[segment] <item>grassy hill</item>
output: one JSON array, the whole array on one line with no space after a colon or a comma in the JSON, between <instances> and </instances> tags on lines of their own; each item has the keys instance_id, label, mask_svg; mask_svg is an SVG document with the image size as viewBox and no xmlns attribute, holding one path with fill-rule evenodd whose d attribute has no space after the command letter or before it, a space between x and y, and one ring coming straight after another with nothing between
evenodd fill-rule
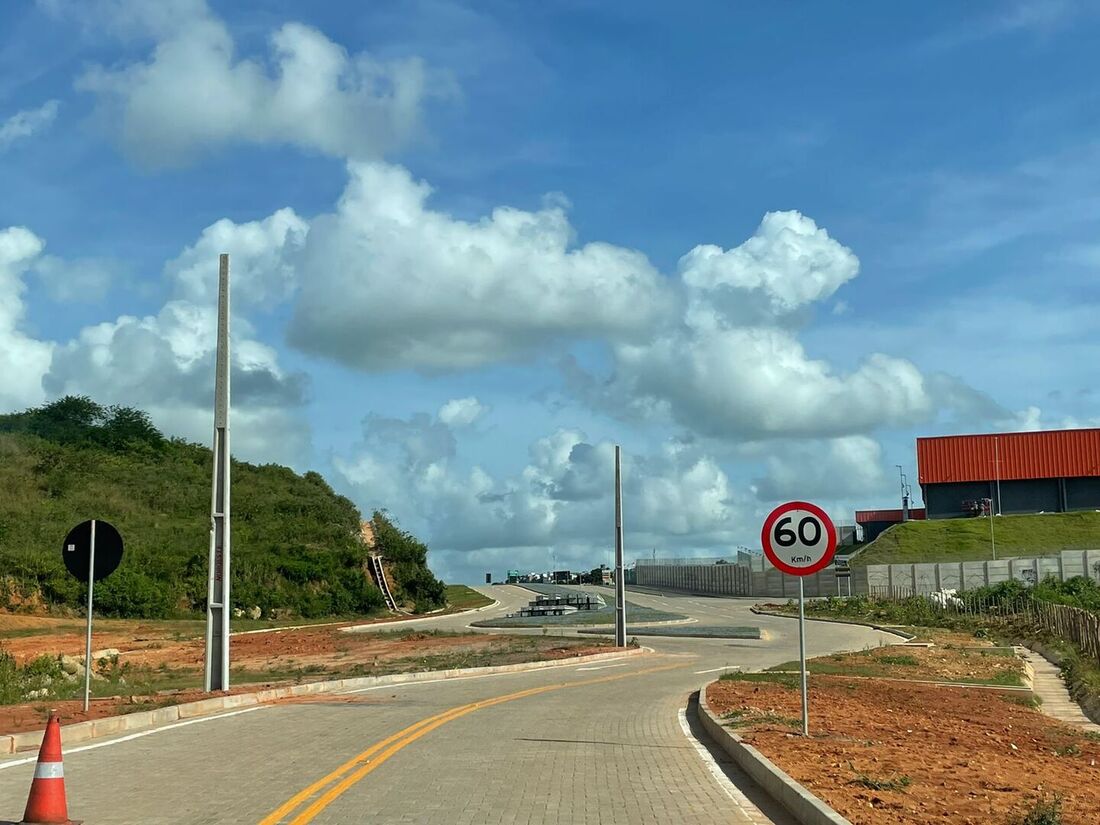
<instances>
[{"instance_id":1,"label":"grassy hill","mask_svg":"<svg viewBox=\"0 0 1100 825\"><path fill-rule=\"evenodd\" d=\"M61 558L61 544L69 528L92 516L112 523L124 537L125 553L120 569L95 587L97 612L115 616L166 617L205 611L212 455L208 448L162 436L142 411L119 407L105 408L85 398L69 397L40 408L0 418L0 608L42 603L54 608L81 607L85 588L65 571ZM365 571L366 548L358 538L361 515L351 501L339 495L315 471L300 475L281 465L258 465L232 461L232 603L237 608L261 607L267 615L314 617L371 613L383 609L382 597ZM396 596L426 610L444 605L444 587L426 567L427 548L377 512L372 519L377 547L394 563Z\"/></svg>"},{"instance_id":2,"label":"grassy hill","mask_svg":"<svg viewBox=\"0 0 1100 825\"><path fill-rule=\"evenodd\" d=\"M908 521L888 529L851 561L853 565L896 563L976 561L991 559L990 522L985 518ZM996 543L997 557L1054 555L1063 550L1100 549L1100 512L1077 512L1071 513L1005 516L995 517L993 525Z\"/></svg>"}]
</instances>

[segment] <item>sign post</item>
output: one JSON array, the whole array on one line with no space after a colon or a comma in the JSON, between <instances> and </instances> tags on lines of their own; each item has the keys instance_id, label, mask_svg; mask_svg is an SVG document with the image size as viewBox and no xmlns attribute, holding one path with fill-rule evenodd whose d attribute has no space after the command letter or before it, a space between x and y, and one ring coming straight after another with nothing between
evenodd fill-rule
<instances>
[{"instance_id":1,"label":"sign post","mask_svg":"<svg viewBox=\"0 0 1100 825\"><path fill-rule=\"evenodd\" d=\"M799 577L799 637L803 736L809 736L809 722L805 632L804 588L803 577L814 574L828 566L836 553L837 535L833 522L821 508L808 502L792 501L775 508L765 520L761 535L762 547L767 558L781 572Z\"/></svg>"},{"instance_id":2,"label":"sign post","mask_svg":"<svg viewBox=\"0 0 1100 825\"><path fill-rule=\"evenodd\" d=\"M118 566L122 558L123 546L121 536L110 523L94 519L80 523L70 531L63 542L62 558L67 570L76 578L87 583L87 613L84 698L83 709L88 712L90 698L93 598L94 582L110 575Z\"/></svg>"}]
</instances>

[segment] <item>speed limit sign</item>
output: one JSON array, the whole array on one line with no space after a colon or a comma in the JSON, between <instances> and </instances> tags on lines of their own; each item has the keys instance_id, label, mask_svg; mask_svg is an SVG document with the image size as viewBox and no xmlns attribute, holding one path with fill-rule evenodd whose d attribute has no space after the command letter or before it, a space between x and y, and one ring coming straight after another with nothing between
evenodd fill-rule
<instances>
[{"instance_id":1,"label":"speed limit sign","mask_svg":"<svg viewBox=\"0 0 1100 825\"><path fill-rule=\"evenodd\" d=\"M801 681L802 732L805 737L809 735L808 671L806 664L806 636L804 578L827 567L833 559L837 543L836 529L830 518L819 506L803 501L791 501L776 507L768 516L763 525L761 539L765 555L775 567L784 573L798 577L799 603L799 654Z\"/></svg>"},{"instance_id":2,"label":"speed limit sign","mask_svg":"<svg viewBox=\"0 0 1100 825\"><path fill-rule=\"evenodd\" d=\"M764 553L776 568L789 575L804 576L818 572L829 565L836 551L837 535L833 522L821 508L808 502L792 501L781 505L773 510L764 522L761 538Z\"/></svg>"}]
</instances>

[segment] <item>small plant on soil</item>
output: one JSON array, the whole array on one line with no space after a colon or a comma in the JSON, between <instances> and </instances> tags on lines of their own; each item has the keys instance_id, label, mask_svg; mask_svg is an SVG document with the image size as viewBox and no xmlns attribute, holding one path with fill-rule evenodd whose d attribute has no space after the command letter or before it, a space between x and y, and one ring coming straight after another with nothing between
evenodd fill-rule
<instances>
[{"instance_id":1,"label":"small plant on soil","mask_svg":"<svg viewBox=\"0 0 1100 825\"><path fill-rule=\"evenodd\" d=\"M1055 754L1058 756L1078 756L1081 752L1080 748L1075 744L1070 744L1055 749Z\"/></svg>"},{"instance_id":2,"label":"small plant on soil","mask_svg":"<svg viewBox=\"0 0 1100 825\"><path fill-rule=\"evenodd\" d=\"M1061 797L1056 795L1052 800L1042 799L1038 801L1019 819L1015 821L1017 825L1062 825Z\"/></svg>"},{"instance_id":3,"label":"small plant on soil","mask_svg":"<svg viewBox=\"0 0 1100 825\"><path fill-rule=\"evenodd\" d=\"M915 657L906 655L899 655L895 656L882 656L878 658L879 662L886 665L909 666L919 666L919 662Z\"/></svg>"},{"instance_id":4,"label":"small plant on soil","mask_svg":"<svg viewBox=\"0 0 1100 825\"><path fill-rule=\"evenodd\" d=\"M908 787L911 783L911 778L905 775L901 775L890 778L878 778L870 776L866 774L860 773L851 783L876 791L901 791Z\"/></svg>"},{"instance_id":5,"label":"small plant on soil","mask_svg":"<svg viewBox=\"0 0 1100 825\"><path fill-rule=\"evenodd\" d=\"M1001 697L1004 701L1016 704L1033 709L1037 709L1041 707L1042 703L1041 697L1034 695L1005 695Z\"/></svg>"}]
</instances>

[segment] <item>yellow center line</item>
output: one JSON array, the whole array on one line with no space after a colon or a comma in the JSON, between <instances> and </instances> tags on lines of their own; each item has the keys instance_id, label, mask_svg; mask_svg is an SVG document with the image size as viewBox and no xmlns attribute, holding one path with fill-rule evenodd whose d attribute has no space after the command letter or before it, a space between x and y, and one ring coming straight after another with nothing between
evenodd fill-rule
<instances>
[{"instance_id":1,"label":"yellow center line","mask_svg":"<svg viewBox=\"0 0 1100 825\"><path fill-rule=\"evenodd\" d=\"M402 749L446 723L483 708L555 690L596 684L684 667L686 664L674 664L636 671L527 689L455 707L421 720L384 739L341 765L331 772L296 794L262 820L258 825L277 825L288 814L330 783L337 782L293 819L290 825L306 825L343 793Z\"/></svg>"}]
</instances>

